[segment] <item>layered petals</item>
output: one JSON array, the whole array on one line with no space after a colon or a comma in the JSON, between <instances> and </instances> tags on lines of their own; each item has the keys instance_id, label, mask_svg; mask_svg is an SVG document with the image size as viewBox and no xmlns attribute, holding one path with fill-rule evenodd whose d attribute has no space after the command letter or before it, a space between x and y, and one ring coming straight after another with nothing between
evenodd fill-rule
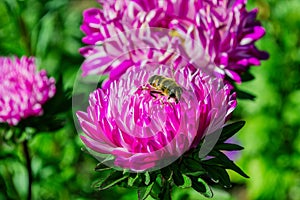
<instances>
[{"instance_id":1,"label":"layered petals","mask_svg":"<svg viewBox=\"0 0 300 200\"><path fill-rule=\"evenodd\" d=\"M89 45L96 45L101 44L109 38L114 37L125 31L142 28L151 27L167 29L174 32L173 37L186 38L190 38L199 42L202 47L199 53L197 49L185 49L190 52L189 59L194 59L198 54L203 55L203 49L209 57L210 62L213 63L215 74L224 78L228 77L234 81L240 83L242 73L248 70L251 65L260 65L260 60L268 59L268 53L256 49L255 42L265 35L265 30L256 19L257 13L257 9L250 11L245 10L246 0L222 0L218 1L204 0L174 0L156 0L152 1L140 0L111 0L109 1L97 1L103 5L103 9L89 9L84 12L84 17L83 24L81 28L86 35L83 39L83 42ZM98 73L100 74L101 70L91 70L88 66L83 69L83 74ZM98 65L99 69L103 66ZM185 48L188 47L181 45Z\"/></svg>"},{"instance_id":2,"label":"layered petals","mask_svg":"<svg viewBox=\"0 0 300 200\"><path fill-rule=\"evenodd\" d=\"M187 66L176 69L162 65L154 67L149 64L141 70L137 68L128 71L118 80L112 82L108 89L97 89L90 94L89 105L86 112L80 111L77 112L77 117L83 131L81 138L83 142L93 155L106 164L110 163L112 167L118 167L124 169L128 169L136 172L159 169L170 164L190 149L196 147L204 136L222 128L229 114L232 112L236 105L234 94L230 94L230 89L228 85L222 85L222 80L218 78L213 78L198 70L194 72ZM149 84L148 79L154 75L159 75L166 78L171 78L183 91L181 96L178 102L166 94L161 92L156 88ZM106 162L111 155L113 156L113 161Z\"/></svg>"}]
</instances>

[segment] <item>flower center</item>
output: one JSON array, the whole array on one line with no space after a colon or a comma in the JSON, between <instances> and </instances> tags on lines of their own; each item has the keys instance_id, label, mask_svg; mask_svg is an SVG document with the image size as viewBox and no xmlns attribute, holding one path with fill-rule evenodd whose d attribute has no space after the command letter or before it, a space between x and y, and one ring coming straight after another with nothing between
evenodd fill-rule
<instances>
[{"instance_id":1,"label":"flower center","mask_svg":"<svg viewBox=\"0 0 300 200\"><path fill-rule=\"evenodd\" d=\"M166 119L165 118L163 112L165 103L168 101L167 96L163 95L164 94L159 91L154 91L158 93L153 93L154 89L150 87L152 86L148 85L141 86L136 90L134 95L132 96L130 106L132 109L130 113L133 116L135 124L141 127L146 127L151 126L151 122L155 121L155 118L159 117L162 120Z\"/></svg>"}]
</instances>

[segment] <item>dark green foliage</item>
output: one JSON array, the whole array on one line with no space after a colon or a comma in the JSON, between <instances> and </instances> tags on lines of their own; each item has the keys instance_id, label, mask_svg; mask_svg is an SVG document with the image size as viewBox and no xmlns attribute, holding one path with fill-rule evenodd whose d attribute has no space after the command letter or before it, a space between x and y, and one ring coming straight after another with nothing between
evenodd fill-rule
<instances>
[{"instance_id":1,"label":"dark green foliage","mask_svg":"<svg viewBox=\"0 0 300 200\"><path fill-rule=\"evenodd\" d=\"M249 178L240 168L223 153L217 150L214 150L208 154L212 156L215 157L208 160L203 161L203 164L208 165L220 166L225 168L226 169L230 169L236 172L242 176L246 178Z\"/></svg>"},{"instance_id":2,"label":"dark green foliage","mask_svg":"<svg viewBox=\"0 0 300 200\"><path fill-rule=\"evenodd\" d=\"M152 182L152 183L145 187L139 187L138 190L138 198L139 200L143 200L147 198L150 194L155 183L156 182Z\"/></svg>"},{"instance_id":3,"label":"dark green foliage","mask_svg":"<svg viewBox=\"0 0 300 200\"><path fill-rule=\"evenodd\" d=\"M224 127L220 136L217 143L220 144L224 143L224 142L230 138L235 134L245 125L245 121L237 121L237 122L230 124Z\"/></svg>"},{"instance_id":4,"label":"dark green foliage","mask_svg":"<svg viewBox=\"0 0 300 200\"><path fill-rule=\"evenodd\" d=\"M119 183L126 179L128 179L129 175L129 173L124 173L121 171L114 171L106 178L102 181L102 180L96 183L95 183L94 187L98 189L98 190L102 190L107 189L113 186L114 186Z\"/></svg>"},{"instance_id":5,"label":"dark green foliage","mask_svg":"<svg viewBox=\"0 0 300 200\"><path fill-rule=\"evenodd\" d=\"M242 82L250 81L254 79L255 79L254 75L252 74L248 71L244 72L241 76Z\"/></svg>"},{"instance_id":6,"label":"dark green foliage","mask_svg":"<svg viewBox=\"0 0 300 200\"><path fill-rule=\"evenodd\" d=\"M138 195L139 199L145 199L149 194L155 199L170 199L171 191L174 186L180 187L182 186L191 187L204 196L210 198L213 196L212 190L206 181L207 179L217 183L223 187L227 188L231 186L230 180L227 169L231 169L247 179L249 177L232 161L223 153L219 150L240 150L243 148L238 145L225 143L227 139L231 137L239 131L244 126L245 122L244 121L240 121L225 126L222 130L221 134L216 146L214 148L208 155L212 157L212 158L205 160L200 159L198 155L199 149L202 143L192 151L188 152L181 157L169 166L165 167L158 171L141 173L131 173L113 170L107 178L103 179L104 178L99 179L94 186L98 189L102 190L117 185L129 188L138 188ZM102 164L98 164L96 171L100 171L108 169ZM158 189L158 193L154 192L154 188ZM189 186L188 182L192 183Z\"/></svg>"},{"instance_id":7,"label":"dark green foliage","mask_svg":"<svg viewBox=\"0 0 300 200\"><path fill-rule=\"evenodd\" d=\"M214 197L213 196L213 195L212 191L210 187L203 179L199 178L198 179L196 178L191 178L192 182L192 188L194 189L205 196L205 197L210 198Z\"/></svg>"},{"instance_id":8,"label":"dark green foliage","mask_svg":"<svg viewBox=\"0 0 300 200\"><path fill-rule=\"evenodd\" d=\"M237 89L236 91L237 97L237 98L247 100L253 100L255 99L255 95L251 94L248 92Z\"/></svg>"},{"instance_id":9,"label":"dark green foliage","mask_svg":"<svg viewBox=\"0 0 300 200\"><path fill-rule=\"evenodd\" d=\"M173 180L175 185L178 186L182 186L184 183L184 179L183 175L178 168L174 167L173 168Z\"/></svg>"},{"instance_id":10,"label":"dark green foliage","mask_svg":"<svg viewBox=\"0 0 300 200\"><path fill-rule=\"evenodd\" d=\"M244 149L244 147L240 146L241 145L226 143L222 143L224 144L217 144L215 148L215 149L220 150L233 151L237 151L237 150L239 151Z\"/></svg>"}]
</instances>

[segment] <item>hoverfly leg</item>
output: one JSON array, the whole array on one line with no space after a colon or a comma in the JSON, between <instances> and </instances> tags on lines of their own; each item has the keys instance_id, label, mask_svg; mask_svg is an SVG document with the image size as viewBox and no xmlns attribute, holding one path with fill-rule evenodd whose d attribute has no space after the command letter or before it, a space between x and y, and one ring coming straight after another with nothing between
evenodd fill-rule
<instances>
[{"instance_id":1,"label":"hoverfly leg","mask_svg":"<svg viewBox=\"0 0 300 200\"><path fill-rule=\"evenodd\" d=\"M153 94L163 94L159 91L152 91L154 90L150 91L150 95L156 99L157 97L157 96Z\"/></svg>"},{"instance_id":2,"label":"hoverfly leg","mask_svg":"<svg viewBox=\"0 0 300 200\"><path fill-rule=\"evenodd\" d=\"M142 86L142 90L149 90L150 88L146 86Z\"/></svg>"}]
</instances>

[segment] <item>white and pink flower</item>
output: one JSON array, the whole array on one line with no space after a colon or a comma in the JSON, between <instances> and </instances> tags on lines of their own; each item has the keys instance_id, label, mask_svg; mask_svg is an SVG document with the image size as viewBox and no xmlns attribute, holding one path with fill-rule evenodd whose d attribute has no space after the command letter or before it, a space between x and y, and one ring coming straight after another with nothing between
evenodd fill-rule
<instances>
[{"instance_id":1,"label":"white and pink flower","mask_svg":"<svg viewBox=\"0 0 300 200\"><path fill-rule=\"evenodd\" d=\"M10 125L17 125L21 120L30 116L38 116L43 114L43 110L42 106L49 98L53 97L56 91L55 82L54 78L48 78L46 70L37 71L35 63L35 59L32 57L26 57L24 56L20 58L14 57L0 57L0 67L1 71L0 78L0 122L8 123Z\"/></svg>"},{"instance_id":2,"label":"white and pink flower","mask_svg":"<svg viewBox=\"0 0 300 200\"><path fill-rule=\"evenodd\" d=\"M159 169L170 164L190 149L196 147L204 136L222 128L228 116L234 109L236 105L235 94L231 94L230 85L222 85L222 79L211 77L198 70L195 72L190 70L188 66L173 70L168 66L155 66L147 65L141 70L136 68L128 71L118 80L112 82L107 89L97 89L90 94L89 105L86 112L78 111L77 116L83 131L81 138L84 143L91 153L101 161L113 167L118 167L135 171L142 171ZM165 95L157 95L155 98L151 92L151 85L148 84L148 79L153 75L160 75L174 79L179 86L184 90L178 103L172 101ZM107 158L112 155L114 159L107 162Z\"/></svg>"},{"instance_id":3,"label":"white and pink flower","mask_svg":"<svg viewBox=\"0 0 300 200\"><path fill-rule=\"evenodd\" d=\"M257 9L250 11L245 10L247 0L221 0L217 1L207 0L163 0L165 1L157 0L150 1L144 0L98 0L104 9L93 8L87 9L83 15L83 23L80 29L86 34L82 41L89 45L96 45L101 44L110 38L130 30L149 27L156 28L163 28L174 32L173 36L188 38L199 41L201 46L200 51L196 48L192 49L186 47L190 54L194 56L198 54L203 55L203 49L209 57L209 61L214 64L214 70L215 74L224 78L227 76L236 82L241 83L241 75L252 65L260 66L260 61L269 58L266 52L258 50L255 44L265 33L265 29L261 26L260 22L256 20ZM91 69L86 62L82 69L84 75L99 72ZM108 56L111 52L104 51ZM85 51L81 51L86 58ZM102 68L101 63L97 67Z\"/></svg>"}]
</instances>

